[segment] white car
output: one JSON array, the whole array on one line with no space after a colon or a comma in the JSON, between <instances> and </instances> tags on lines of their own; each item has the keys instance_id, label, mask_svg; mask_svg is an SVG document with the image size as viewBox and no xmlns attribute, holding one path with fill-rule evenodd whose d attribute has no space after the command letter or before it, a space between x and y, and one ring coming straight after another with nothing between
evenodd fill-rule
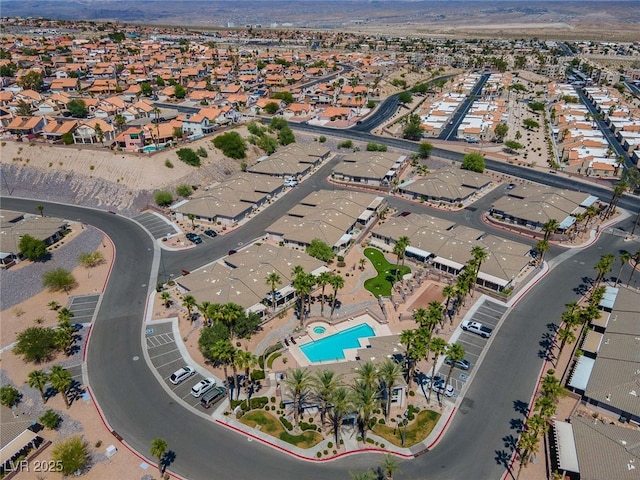
<instances>
[{"instance_id":1,"label":"white car","mask_svg":"<svg viewBox=\"0 0 640 480\"><path fill-rule=\"evenodd\" d=\"M178 370L173 373L170 377L170 381L175 385L179 385L183 381L196 373L194 368L190 366L184 366Z\"/></svg>"},{"instance_id":2,"label":"white car","mask_svg":"<svg viewBox=\"0 0 640 480\"><path fill-rule=\"evenodd\" d=\"M212 378L208 377L198 382L192 387L191 391L191 395L197 398L204 394L216 385L216 381Z\"/></svg>"},{"instance_id":3,"label":"white car","mask_svg":"<svg viewBox=\"0 0 640 480\"><path fill-rule=\"evenodd\" d=\"M445 385L444 381L439 381L441 382L436 383L432 386L432 390L436 393L439 394L443 394L448 397L452 397L454 394L454 390L452 386L450 385Z\"/></svg>"}]
</instances>

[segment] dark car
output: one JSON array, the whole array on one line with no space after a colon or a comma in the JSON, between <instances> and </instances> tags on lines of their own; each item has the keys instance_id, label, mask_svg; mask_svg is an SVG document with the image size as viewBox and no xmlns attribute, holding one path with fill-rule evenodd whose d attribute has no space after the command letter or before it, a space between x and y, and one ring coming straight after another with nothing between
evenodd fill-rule
<instances>
[{"instance_id":1,"label":"dark car","mask_svg":"<svg viewBox=\"0 0 640 480\"><path fill-rule=\"evenodd\" d=\"M411 214L412 213L408 211L404 211L400 213L399 216L404 217L405 217Z\"/></svg>"},{"instance_id":2,"label":"dark car","mask_svg":"<svg viewBox=\"0 0 640 480\"><path fill-rule=\"evenodd\" d=\"M232 255L238 252L236 251L238 250L232 249L228 251L228 255Z\"/></svg>"},{"instance_id":3,"label":"dark car","mask_svg":"<svg viewBox=\"0 0 640 480\"><path fill-rule=\"evenodd\" d=\"M195 244L199 244L202 243L202 239L199 235L192 233L188 233L186 236L186 238Z\"/></svg>"},{"instance_id":4,"label":"dark car","mask_svg":"<svg viewBox=\"0 0 640 480\"><path fill-rule=\"evenodd\" d=\"M217 233L213 230L209 229L204 231L204 234L212 238L216 237L217 235Z\"/></svg>"},{"instance_id":5,"label":"dark car","mask_svg":"<svg viewBox=\"0 0 640 480\"><path fill-rule=\"evenodd\" d=\"M456 367L462 370L469 370L470 366L471 366L470 362L465 359L461 359L463 360L459 360L455 361L455 367ZM446 357L444 361L447 365L451 365L452 364L452 360L450 357Z\"/></svg>"}]
</instances>

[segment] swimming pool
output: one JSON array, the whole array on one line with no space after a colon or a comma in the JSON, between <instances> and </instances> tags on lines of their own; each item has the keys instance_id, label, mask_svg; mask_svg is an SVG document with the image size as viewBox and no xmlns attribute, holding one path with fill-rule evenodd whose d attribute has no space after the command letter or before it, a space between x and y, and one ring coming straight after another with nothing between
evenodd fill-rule
<instances>
[{"instance_id":1,"label":"swimming pool","mask_svg":"<svg viewBox=\"0 0 640 480\"><path fill-rule=\"evenodd\" d=\"M319 362L333 360L345 360L344 349L355 348L360 347L359 338L374 337L375 333L372 327L367 324L360 324L324 338L301 346L300 349L311 362Z\"/></svg>"}]
</instances>

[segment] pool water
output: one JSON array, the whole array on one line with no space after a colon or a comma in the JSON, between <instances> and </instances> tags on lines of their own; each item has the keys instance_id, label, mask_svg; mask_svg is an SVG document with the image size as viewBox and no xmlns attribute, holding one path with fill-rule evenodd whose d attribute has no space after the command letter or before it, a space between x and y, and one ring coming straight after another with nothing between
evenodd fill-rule
<instances>
[{"instance_id":1,"label":"pool water","mask_svg":"<svg viewBox=\"0 0 640 480\"><path fill-rule=\"evenodd\" d=\"M360 348L359 338L375 337L375 333L372 327L367 324L361 324L313 342L301 346L300 349L311 362L333 361L345 359L344 350L351 348Z\"/></svg>"},{"instance_id":2,"label":"pool water","mask_svg":"<svg viewBox=\"0 0 640 480\"><path fill-rule=\"evenodd\" d=\"M326 329L325 327L321 326L317 326L313 328L313 332L316 334L321 334L325 333Z\"/></svg>"}]
</instances>

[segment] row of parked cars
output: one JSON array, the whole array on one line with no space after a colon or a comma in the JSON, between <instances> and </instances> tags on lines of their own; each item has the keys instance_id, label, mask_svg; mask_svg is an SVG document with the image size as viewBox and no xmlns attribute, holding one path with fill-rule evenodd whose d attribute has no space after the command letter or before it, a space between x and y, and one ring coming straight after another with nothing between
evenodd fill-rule
<instances>
[{"instance_id":1,"label":"row of parked cars","mask_svg":"<svg viewBox=\"0 0 640 480\"><path fill-rule=\"evenodd\" d=\"M185 235L188 240L197 245L203 242L202 238L198 234L189 232ZM217 234L214 230L210 229L204 231L204 234L212 238L216 238Z\"/></svg>"},{"instance_id":2,"label":"row of parked cars","mask_svg":"<svg viewBox=\"0 0 640 480\"><path fill-rule=\"evenodd\" d=\"M215 378L207 377L194 384L191 389L191 395L196 398L201 398L200 404L205 408L208 408L215 403L223 398L226 392L225 388L221 386L217 386ZM193 376L196 372L194 368L190 366L184 366L173 373L169 378L170 382L175 385L179 385L184 381Z\"/></svg>"}]
</instances>

